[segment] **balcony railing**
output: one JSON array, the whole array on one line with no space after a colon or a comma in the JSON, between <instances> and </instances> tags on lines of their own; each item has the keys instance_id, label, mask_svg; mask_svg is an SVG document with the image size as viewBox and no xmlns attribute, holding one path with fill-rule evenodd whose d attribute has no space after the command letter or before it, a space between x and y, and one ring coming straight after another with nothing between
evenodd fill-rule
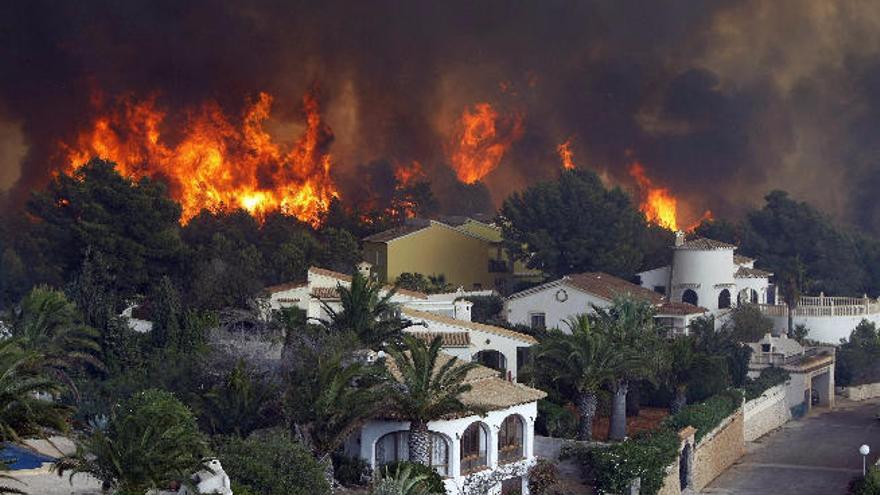
<instances>
[{"instance_id":1,"label":"balcony railing","mask_svg":"<svg viewBox=\"0 0 880 495\"><path fill-rule=\"evenodd\" d=\"M843 297L830 297L822 295L818 296L802 296L794 310L793 316L814 317L860 316L880 314L880 301L865 297L861 298ZM767 316L778 317L787 317L789 312L787 305L751 304Z\"/></svg>"}]
</instances>

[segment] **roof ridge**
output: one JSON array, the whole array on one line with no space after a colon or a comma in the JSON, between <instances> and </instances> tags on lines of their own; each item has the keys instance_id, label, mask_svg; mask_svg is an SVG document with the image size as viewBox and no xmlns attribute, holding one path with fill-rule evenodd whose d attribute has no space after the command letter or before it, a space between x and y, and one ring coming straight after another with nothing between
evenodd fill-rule
<instances>
[{"instance_id":1,"label":"roof ridge","mask_svg":"<svg viewBox=\"0 0 880 495\"><path fill-rule=\"evenodd\" d=\"M409 315L423 318L451 325L494 334L515 339L532 344L536 344L537 340L530 335L505 328L466 320L460 320L444 315L436 313L409 308L404 306L402 312Z\"/></svg>"}]
</instances>

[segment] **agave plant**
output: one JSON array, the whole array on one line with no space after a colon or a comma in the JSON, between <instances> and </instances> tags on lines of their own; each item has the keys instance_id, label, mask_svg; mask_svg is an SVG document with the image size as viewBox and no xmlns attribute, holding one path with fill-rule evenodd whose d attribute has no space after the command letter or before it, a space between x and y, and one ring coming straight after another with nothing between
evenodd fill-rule
<instances>
[{"instance_id":1,"label":"agave plant","mask_svg":"<svg viewBox=\"0 0 880 495\"><path fill-rule=\"evenodd\" d=\"M427 476L423 474L417 474L412 471L412 466L405 464L399 464L396 470L392 473L386 468L374 485L370 491L370 495L429 495L429 491L426 485Z\"/></svg>"}]
</instances>

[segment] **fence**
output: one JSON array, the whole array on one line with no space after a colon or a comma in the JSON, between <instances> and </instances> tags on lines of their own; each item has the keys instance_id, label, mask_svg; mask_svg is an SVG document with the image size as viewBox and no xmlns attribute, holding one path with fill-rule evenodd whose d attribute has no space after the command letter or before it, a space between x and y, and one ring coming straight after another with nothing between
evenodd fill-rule
<instances>
[{"instance_id":1,"label":"fence","mask_svg":"<svg viewBox=\"0 0 880 495\"><path fill-rule=\"evenodd\" d=\"M880 314L880 301L871 299L866 296L861 298L843 297L832 297L821 294L817 296L801 296L793 314L795 316L815 317L834 316L860 316ZM787 305L751 304L767 316L776 317L787 317L789 312Z\"/></svg>"}]
</instances>

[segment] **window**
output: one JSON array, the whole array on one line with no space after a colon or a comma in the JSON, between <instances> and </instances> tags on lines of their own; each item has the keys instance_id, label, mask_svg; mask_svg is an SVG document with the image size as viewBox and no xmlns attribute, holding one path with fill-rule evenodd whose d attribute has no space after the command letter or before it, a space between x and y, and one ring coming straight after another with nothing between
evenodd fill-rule
<instances>
[{"instance_id":1,"label":"window","mask_svg":"<svg viewBox=\"0 0 880 495\"><path fill-rule=\"evenodd\" d=\"M398 461L409 461L409 455L408 445L409 437L409 431L397 431L385 435L378 440L375 447L376 466L378 467ZM430 466L441 476L448 476L449 462L448 443L443 436L432 432L430 447Z\"/></svg>"},{"instance_id":2,"label":"window","mask_svg":"<svg viewBox=\"0 0 880 495\"><path fill-rule=\"evenodd\" d=\"M499 433L498 441L499 463L511 462L523 458L523 431L524 433L523 423L520 417L516 415L511 415L506 418L502 424Z\"/></svg>"},{"instance_id":3,"label":"window","mask_svg":"<svg viewBox=\"0 0 880 495\"><path fill-rule=\"evenodd\" d=\"M477 353L473 356L473 361L477 362L482 365L498 371L505 372L506 370L506 358L502 353L496 350L488 349L490 350L484 350Z\"/></svg>"},{"instance_id":4,"label":"window","mask_svg":"<svg viewBox=\"0 0 880 495\"><path fill-rule=\"evenodd\" d=\"M723 289L720 293L718 297L718 308L722 309L731 308L731 295L729 289Z\"/></svg>"},{"instance_id":5,"label":"window","mask_svg":"<svg viewBox=\"0 0 880 495\"><path fill-rule=\"evenodd\" d=\"M666 287L663 285L658 285L653 287L654 292L664 295L666 294Z\"/></svg>"},{"instance_id":6,"label":"window","mask_svg":"<svg viewBox=\"0 0 880 495\"><path fill-rule=\"evenodd\" d=\"M466 429L461 438L461 473L465 474L479 470L487 466L487 449L488 435L485 426L478 422L475 422Z\"/></svg>"},{"instance_id":7,"label":"window","mask_svg":"<svg viewBox=\"0 0 880 495\"><path fill-rule=\"evenodd\" d=\"M473 289L474 291L478 291L482 290L482 284L480 283L474 283L473 285Z\"/></svg>"},{"instance_id":8,"label":"window","mask_svg":"<svg viewBox=\"0 0 880 495\"><path fill-rule=\"evenodd\" d=\"M488 259L488 271L491 273L504 273L508 271L508 269L506 261L501 259Z\"/></svg>"},{"instance_id":9,"label":"window","mask_svg":"<svg viewBox=\"0 0 880 495\"><path fill-rule=\"evenodd\" d=\"M687 303L694 305L698 305L698 297L695 291L691 289L686 289L682 295L682 302Z\"/></svg>"},{"instance_id":10,"label":"window","mask_svg":"<svg viewBox=\"0 0 880 495\"><path fill-rule=\"evenodd\" d=\"M546 329L546 317L545 313L532 313L530 316L530 325L532 329Z\"/></svg>"}]
</instances>

